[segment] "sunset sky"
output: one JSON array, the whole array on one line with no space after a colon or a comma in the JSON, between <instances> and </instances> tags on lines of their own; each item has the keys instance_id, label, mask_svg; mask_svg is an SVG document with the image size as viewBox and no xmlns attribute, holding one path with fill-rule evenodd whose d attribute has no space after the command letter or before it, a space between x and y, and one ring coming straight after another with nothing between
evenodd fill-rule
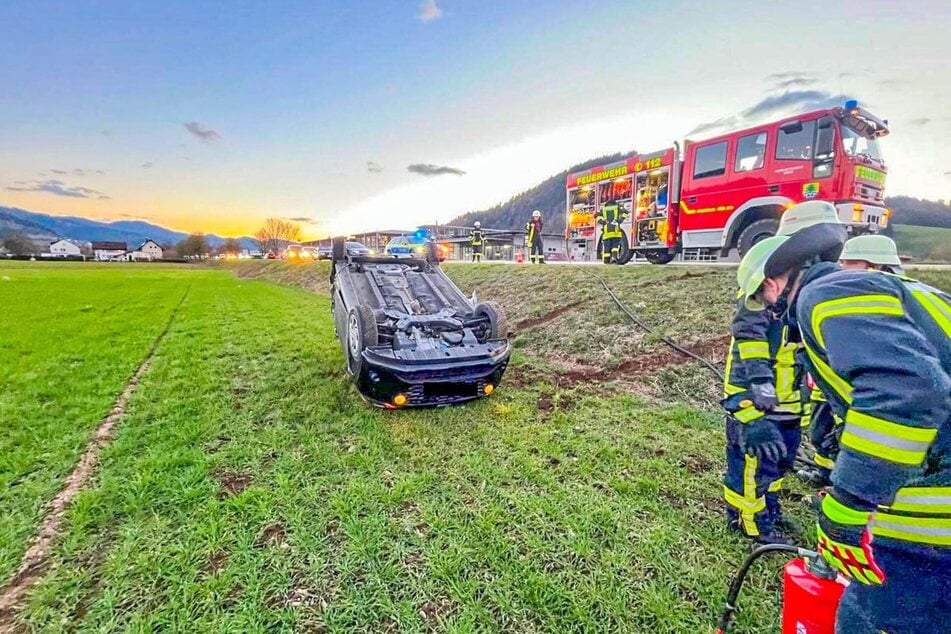
<instances>
[{"instance_id":1,"label":"sunset sky","mask_svg":"<svg viewBox=\"0 0 951 634\"><path fill-rule=\"evenodd\" d=\"M574 163L606 153L636 148L649 152L679 140L713 134L712 122L738 126L854 97L892 126L883 146L890 169L888 193L951 199L951 37L951 1L780 2L603 0L599 2L447 0L377 0L282 2L57 2L6 0L0 7L0 206L113 220L139 218L172 228L235 235L251 233L268 215L299 219L309 237L369 228L410 227L493 205Z\"/></svg>"}]
</instances>

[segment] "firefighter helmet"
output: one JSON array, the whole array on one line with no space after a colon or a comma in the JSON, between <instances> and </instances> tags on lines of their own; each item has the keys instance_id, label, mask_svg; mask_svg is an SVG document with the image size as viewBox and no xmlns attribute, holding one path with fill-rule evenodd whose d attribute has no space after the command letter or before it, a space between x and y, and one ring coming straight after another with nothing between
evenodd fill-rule
<instances>
[{"instance_id":1,"label":"firefighter helmet","mask_svg":"<svg viewBox=\"0 0 951 634\"><path fill-rule=\"evenodd\" d=\"M536 209L532 213L532 217L535 218L540 218L542 214L541 215L541 211Z\"/></svg>"},{"instance_id":2,"label":"firefighter helmet","mask_svg":"<svg viewBox=\"0 0 951 634\"><path fill-rule=\"evenodd\" d=\"M737 282L748 309L757 311L765 309L763 304L754 299L766 277L765 273L766 263L779 247L789 240L789 236L775 236L764 239L753 245L743 258L737 270Z\"/></svg>"},{"instance_id":3,"label":"firefighter helmet","mask_svg":"<svg viewBox=\"0 0 951 634\"><path fill-rule=\"evenodd\" d=\"M805 228L818 224L841 224L835 206L826 201L812 200L794 205L785 211L781 217L779 226L777 230L777 235L784 236L790 236Z\"/></svg>"},{"instance_id":4,"label":"firefighter helmet","mask_svg":"<svg viewBox=\"0 0 951 634\"><path fill-rule=\"evenodd\" d=\"M476 228L480 228L481 226L481 222L479 221L475 221L474 223L474 227Z\"/></svg>"},{"instance_id":5,"label":"firefighter helmet","mask_svg":"<svg viewBox=\"0 0 951 634\"><path fill-rule=\"evenodd\" d=\"M847 241L840 256L840 260L865 261L874 264L896 267L901 267L901 261L898 256L897 247L894 241L885 235L861 235Z\"/></svg>"}]
</instances>

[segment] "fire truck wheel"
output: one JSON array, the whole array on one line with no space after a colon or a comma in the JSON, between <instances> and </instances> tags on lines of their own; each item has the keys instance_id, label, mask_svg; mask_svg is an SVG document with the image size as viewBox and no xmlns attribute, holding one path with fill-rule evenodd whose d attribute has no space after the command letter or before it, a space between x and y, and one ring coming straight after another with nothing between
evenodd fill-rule
<instances>
[{"instance_id":1,"label":"fire truck wheel","mask_svg":"<svg viewBox=\"0 0 951 634\"><path fill-rule=\"evenodd\" d=\"M740 233L737 243L738 252L741 258L756 244L764 239L775 235L779 225L779 220L771 218L767 218L753 222Z\"/></svg>"},{"instance_id":2,"label":"fire truck wheel","mask_svg":"<svg viewBox=\"0 0 951 634\"><path fill-rule=\"evenodd\" d=\"M670 253L666 251L646 251L644 254L645 259L651 264L658 265L664 265L670 262L675 258L675 254Z\"/></svg>"}]
</instances>

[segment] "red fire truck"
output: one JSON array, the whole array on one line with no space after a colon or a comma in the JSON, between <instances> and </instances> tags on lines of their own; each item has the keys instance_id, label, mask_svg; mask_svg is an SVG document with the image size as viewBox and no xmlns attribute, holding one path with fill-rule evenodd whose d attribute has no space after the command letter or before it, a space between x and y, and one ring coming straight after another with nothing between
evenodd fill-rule
<instances>
[{"instance_id":1,"label":"red fire truck","mask_svg":"<svg viewBox=\"0 0 951 634\"><path fill-rule=\"evenodd\" d=\"M685 141L681 152L679 145L651 154L637 155L567 176L567 212L566 235L569 256L576 261L600 259L600 231L596 217L603 205L616 203L630 212L624 227L624 243L618 263L627 263L635 253L656 264L668 263L681 252L685 259L705 260L727 255L735 247L741 256L755 243L775 233L782 213L792 204L810 199L828 200L836 205L841 219L854 234L880 231L887 226L890 211L884 208L885 166L877 139L889 134L887 124L850 100L845 106L807 113L700 141Z\"/></svg>"}]
</instances>

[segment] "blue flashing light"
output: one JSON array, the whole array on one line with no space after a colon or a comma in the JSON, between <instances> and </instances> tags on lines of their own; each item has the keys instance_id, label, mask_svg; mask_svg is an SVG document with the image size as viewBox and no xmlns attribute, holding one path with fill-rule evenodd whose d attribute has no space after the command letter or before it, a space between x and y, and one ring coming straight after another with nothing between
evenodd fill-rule
<instances>
[{"instance_id":1,"label":"blue flashing light","mask_svg":"<svg viewBox=\"0 0 951 634\"><path fill-rule=\"evenodd\" d=\"M854 99L852 99L845 102L845 109L850 110L858 108L858 101Z\"/></svg>"},{"instance_id":2,"label":"blue flashing light","mask_svg":"<svg viewBox=\"0 0 951 634\"><path fill-rule=\"evenodd\" d=\"M421 228L415 231L414 235L416 239L420 240L424 240L427 236L427 232L425 229Z\"/></svg>"}]
</instances>

